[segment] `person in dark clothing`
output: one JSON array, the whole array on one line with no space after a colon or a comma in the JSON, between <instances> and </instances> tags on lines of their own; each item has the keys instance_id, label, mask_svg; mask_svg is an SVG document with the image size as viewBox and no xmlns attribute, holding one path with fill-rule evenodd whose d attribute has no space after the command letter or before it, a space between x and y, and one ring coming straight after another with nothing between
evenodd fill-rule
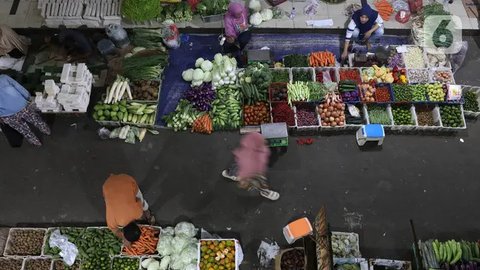
<instances>
[{"instance_id":1,"label":"person in dark clothing","mask_svg":"<svg viewBox=\"0 0 480 270\"><path fill-rule=\"evenodd\" d=\"M58 46L63 50L63 54L65 54L68 62L75 61L87 59L93 52L93 48L91 44L85 35L81 31L69 29L65 29L60 32L52 37L47 37L44 41L48 44L53 44L54 46Z\"/></svg>"},{"instance_id":2,"label":"person in dark clothing","mask_svg":"<svg viewBox=\"0 0 480 270\"><path fill-rule=\"evenodd\" d=\"M367 50L371 50L371 40L378 40L384 34L384 30L383 21L378 12L372 9L365 0L362 0L362 9L355 11L349 24L347 28L345 42L343 50L341 57L344 61L347 57L351 39L359 41L367 46Z\"/></svg>"}]
</instances>

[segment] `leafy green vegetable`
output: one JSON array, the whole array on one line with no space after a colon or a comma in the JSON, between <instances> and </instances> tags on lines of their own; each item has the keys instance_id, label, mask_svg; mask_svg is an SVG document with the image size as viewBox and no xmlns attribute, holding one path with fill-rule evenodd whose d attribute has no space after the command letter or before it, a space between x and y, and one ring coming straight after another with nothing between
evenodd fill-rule
<instances>
[{"instance_id":1,"label":"leafy green vegetable","mask_svg":"<svg viewBox=\"0 0 480 270\"><path fill-rule=\"evenodd\" d=\"M272 82L289 82L290 78L289 77L289 73L288 69L273 69L272 72Z\"/></svg>"},{"instance_id":2,"label":"leafy green vegetable","mask_svg":"<svg viewBox=\"0 0 480 270\"><path fill-rule=\"evenodd\" d=\"M132 30L133 33L130 38L134 46L139 47L141 47L149 49L159 49L164 50L163 41L161 34L159 30L136 28Z\"/></svg>"},{"instance_id":3,"label":"leafy green vegetable","mask_svg":"<svg viewBox=\"0 0 480 270\"><path fill-rule=\"evenodd\" d=\"M301 81L308 82L313 80L313 77L312 70L308 69L293 69L292 72L293 81Z\"/></svg>"},{"instance_id":4,"label":"leafy green vegetable","mask_svg":"<svg viewBox=\"0 0 480 270\"><path fill-rule=\"evenodd\" d=\"M212 15L216 15L225 13L227 10L229 2L228 0L206 0L208 1L203 1L197 5L197 7L196 12L201 15L205 16Z\"/></svg>"},{"instance_id":5,"label":"leafy green vegetable","mask_svg":"<svg viewBox=\"0 0 480 270\"><path fill-rule=\"evenodd\" d=\"M391 120L385 107L375 106L369 106L368 109L368 113L369 119L371 124L391 125Z\"/></svg>"},{"instance_id":6,"label":"leafy green vegetable","mask_svg":"<svg viewBox=\"0 0 480 270\"><path fill-rule=\"evenodd\" d=\"M292 55L287 55L283 57L284 65L287 67L308 67L308 58L306 55L294 54L290 54Z\"/></svg>"},{"instance_id":7,"label":"leafy green vegetable","mask_svg":"<svg viewBox=\"0 0 480 270\"><path fill-rule=\"evenodd\" d=\"M321 83L315 82L307 82L307 85L310 91L309 100L310 101L320 101L324 99L328 91L325 85Z\"/></svg>"},{"instance_id":8,"label":"leafy green vegetable","mask_svg":"<svg viewBox=\"0 0 480 270\"><path fill-rule=\"evenodd\" d=\"M163 69L168 63L168 55L164 53L160 52L158 54L150 55L134 55L123 60L123 75L133 81L147 80L158 79L162 73Z\"/></svg>"},{"instance_id":9,"label":"leafy green vegetable","mask_svg":"<svg viewBox=\"0 0 480 270\"><path fill-rule=\"evenodd\" d=\"M122 15L131 20L136 22L140 22L150 20L157 18L162 10L162 7L159 0L124 0L122 4Z\"/></svg>"},{"instance_id":10,"label":"leafy green vegetable","mask_svg":"<svg viewBox=\"0 0 480 270\"><path fill-rule=\"evenodd\" d=\"M477 94L476 94L472 91L466 91L463 95L465 101L464 108L465 110L469 111L478 112L480 111L479 107L479 103L477 98Z\"/></svg>"}]
</instances>

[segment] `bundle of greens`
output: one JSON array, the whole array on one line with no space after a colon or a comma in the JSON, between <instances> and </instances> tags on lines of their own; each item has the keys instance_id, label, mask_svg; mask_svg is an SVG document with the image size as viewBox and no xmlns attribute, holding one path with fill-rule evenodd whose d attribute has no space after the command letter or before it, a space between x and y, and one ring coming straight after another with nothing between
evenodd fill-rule
<instances>
[{"instance_id":1,"label":"bundle of greens","mask_svg":"<svg viewBox=\"0 0 480 270\"><path fill-rule=\"evenodd\" d=\"M122 15L128 19L135 22L140 22L154 19L158 17L162 10L162 6L160 5L160 1L156 0L124 0L122 4Z\"/></svg>"},{"instance_id":2,"label":"bundle of greens","mask_svg":"<svg viewBox=\"0 0 480 270\"><path fill-rule=\"evenodd\" d=\"M152 55L142 54L136 54L127 58L123 59L123 75L133 81L146 80L158 79L162 73L164 68L168 62L168 55L160 51L157 53Z\"/></svg>"},{"instance_id":3,"label":"bundle of greens","mask_svg":"<svg viewBox=\"0 0 480 270\"><path fill-rule=\"evenodd\" d=\"M225 13L228 7L229 1L227 0L203 0L197 5L196 10L197 13L204 16L221 14Z\"/></svg>"},{"instance_id":4,"label":"bundle of greens","mask_svg":"<svg viewBox=\"0 0 480 270\"><path fill-rule=\"evenodd\" d=\"M156 29L146 29L136 28L132 30L133 33L130 38L134 46L138 47L142 47L148 49L159 49L163 51L165 51L166 50L162 42L163 42L161 31Z\"/></svg>"}]
</instances>

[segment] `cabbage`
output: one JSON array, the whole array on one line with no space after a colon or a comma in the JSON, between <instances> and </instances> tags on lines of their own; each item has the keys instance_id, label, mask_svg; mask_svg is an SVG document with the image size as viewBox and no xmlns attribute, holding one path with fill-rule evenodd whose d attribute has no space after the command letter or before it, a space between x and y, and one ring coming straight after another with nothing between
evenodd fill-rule
<instances>
[{"instance_id":1,"label":"cabbage","mask_svg":"<svg viewBox=\"0 0 480 270\"><path fill-rule=\"evenodd\" d=\"M189 245L195 242L195 239L193 239L182 235L180 236L175 236L172 241L172 245L173 253L177 254L178 253L179 253Z\"/></svg>"},{"instance_id":2,"label":"cabbage","mask_svg":"<svg viewBox=\"0 0 480 270\"><path fill-rule=\"evenodd\" d=\"M259 0L251 0L249 3L249 7L252 11L257 12L261 10L261 4Z\"/></svg>"},{"instance_id":3,"label":"cabbage","mask_svg":"<svg viewBox=\"0 0 480 270\"><path fill-rule=\"evenodd\" d=\"M186 81L192 81L193 77L194 70L192 69L187 69L189 70L185 70L182 74L182 78Z\"/></svg>"},{"instance_id":4,"label":"cabbage","mask_svg":"<svg viewBox=\"0 0 480 270\"><path fill-rule=\"evenodd\" d=\"M174 270L178 270L183 269L185 265L184 264L179 254L174 254L171 259L170 268Z\"/></svg>"},{"instance_id":5,"label":"cabbage","mask_svg":"<svg viewBox=\"0 0 480 270\"><path fill-rule=\"evenodd\" d=\"M173 245L172 247L173 236L166 235L162 237L160 237L157 247L157 250L161 256L164 256L169 255L173 253Z\"/></svg>"},{"instance_id":6,"label":"cabbage","mask_svg":"<svg viewBox=\"0 0 480 270\"><path fill-rule=\"evenodd\" d=\"M204 72L211 71L213 67L213 65L211 61L207 60L203 62L202 63L200 67L201 67L201 68Z\"/></svg>"},{"instance_id":7,"label":"cabbage","mask_svg":"<svg viewBox=\"0 0 480 270\"><path fill-rule=\"evenodd\" d=\"M182 235L187 237L190 238L194 237L196 235L197 231L192 223L186 222L179 222L175 227L175 234L176 236L180 236Z\"/></svg>"},{"instance_id":8,"label":"cabbage","mask_svg":"<svg viewBox=\"0 0 480 270\"><path fill-rule=\"evenodd\" d=\"M160 236L167 236L165 235L171 236L173 237L175 233L174 228L170 226L169 227L163 228L161 228ZM192 70L192 79L193 77L193 68Z\"/></svg>"},{"instance_id":9,"label":"cabbage","mask_svg":"<svg viewBox=\"0 0 480 270\"><path fill-rule=\"evenodd\" d=\"M250 16L250 24L253 24L251 25L257 26L261 24L263 20L262 15L258 12L255 13Z\"/></svg>"},{"instance_id":10,"label":"cabbage","mask_svg":"<svg viewBox=\"0 0 480 270\"><path fill-rule=\"evenodd\" d=\"M195 264L191 264L187 265L184 269L185 270L197 270L197 265Z\"/></svg>"},{"instance_id":11,"label":"cabbage","mask_svg":"<svg viewBox=\"0 0 480 270\"><path fill-rule=\"evenodd\" d=\"M202 69L198 68L194 70L193 75L193 80L198 81L203 80L204 75L204 71L203 73Z\"/></svg>"},{"instance_id":12,"label":"cabbage","mask_svg":"<svg viewBox=\"0 0 480 270\"><path fill-rule=\"evenodd\" d=\"M171 260L171 257L170 256L166 256L162 258L159 266L159 270L167 270Z\"/></svg>"},{"instance_id":13,"label":"cabbage","mask_svg":"<svg viewBox=\"0 0 480 270\"><path fill-rule=\"evenodd\" d=\"M146 268L154 261L156 261L152 258L148 258L144 260L141 263L142 268Z\"/></svg>"},{"instance_id":14,"label":"cabbage","mask_svg":"<svg viewBox=\"0 0 480 270\"><path fill-rule=\"evenodd\" d=\"M219 65L220 66L222 64L223 60L223 58L221 54L219 53L218 53L214 56L214 60L215 64Z\"/></svg>"},{"instance_id":15,"label":"cabbage","mask_svg":"<svg viewBox=\"0 0 480 270\"><path fill-rule=\"evenodd\" d=\"M160 263L159 262L155 260L156 261L154 261L150 264L149 265L147 269L148 270L158 270L159 268Z\"/></svg>"},{"instance_id":16,"label":"cabbage","mask_svg":"<svg viewBox=\"0 0 480 270\"><path fill-rule=\"evenodd\" d=\"M201 64L205 61L203 58L198 58L195 63L195 67L198 68L202 65Z\"/></svg>"},{"instance_id":17,"label":"cabbage","mask_svg":"<svg viewBox=\"0 0 480 270\"><path fill-rule=\"evenodd\" d=\"M208 71L204 73L204 77L203 81L206 82L211 82L212 80L212 76L211 72Z\"/></svg>"},{"instance_id":18,"label":"cabbage","mask_svg":"<svg viewBox=\"0 0 480 270\"><path fill-rule=\"evenodd\" d=\"M180 254L180 256L184 264L187 265L193 263L195 263L198 255L198 246L196 245L190 245L184 249Z\"/></svg>"},{"instance_id":19,"label":"cabbage","mask_svg":"<svg viewBox=\"0 0 480 270\"><path fill-rule=\"evenodd\" d=\"M272 19L273 17L273 11L270 9L265 9L260 12L260 13L262 17L263 22L264 21L268 21Z\"/></svg>"}]
</instances>

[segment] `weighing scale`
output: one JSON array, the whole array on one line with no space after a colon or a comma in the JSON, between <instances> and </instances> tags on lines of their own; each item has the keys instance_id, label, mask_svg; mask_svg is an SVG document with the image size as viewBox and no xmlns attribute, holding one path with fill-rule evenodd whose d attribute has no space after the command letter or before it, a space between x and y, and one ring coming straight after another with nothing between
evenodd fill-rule
<instances>
[{"instance_id":1,"label":"weighing scale","mask_svg":"<svg viewBox=\"0 0 480 270\"><path fill-rule=\"evenodd\" d=\"M288 147L288 133L287 124L284 122L280 123L274 123L262 124L260 128L261 129L261 133L265 138L267 140L270 147Z\"/></svg>"}]
</instances>

